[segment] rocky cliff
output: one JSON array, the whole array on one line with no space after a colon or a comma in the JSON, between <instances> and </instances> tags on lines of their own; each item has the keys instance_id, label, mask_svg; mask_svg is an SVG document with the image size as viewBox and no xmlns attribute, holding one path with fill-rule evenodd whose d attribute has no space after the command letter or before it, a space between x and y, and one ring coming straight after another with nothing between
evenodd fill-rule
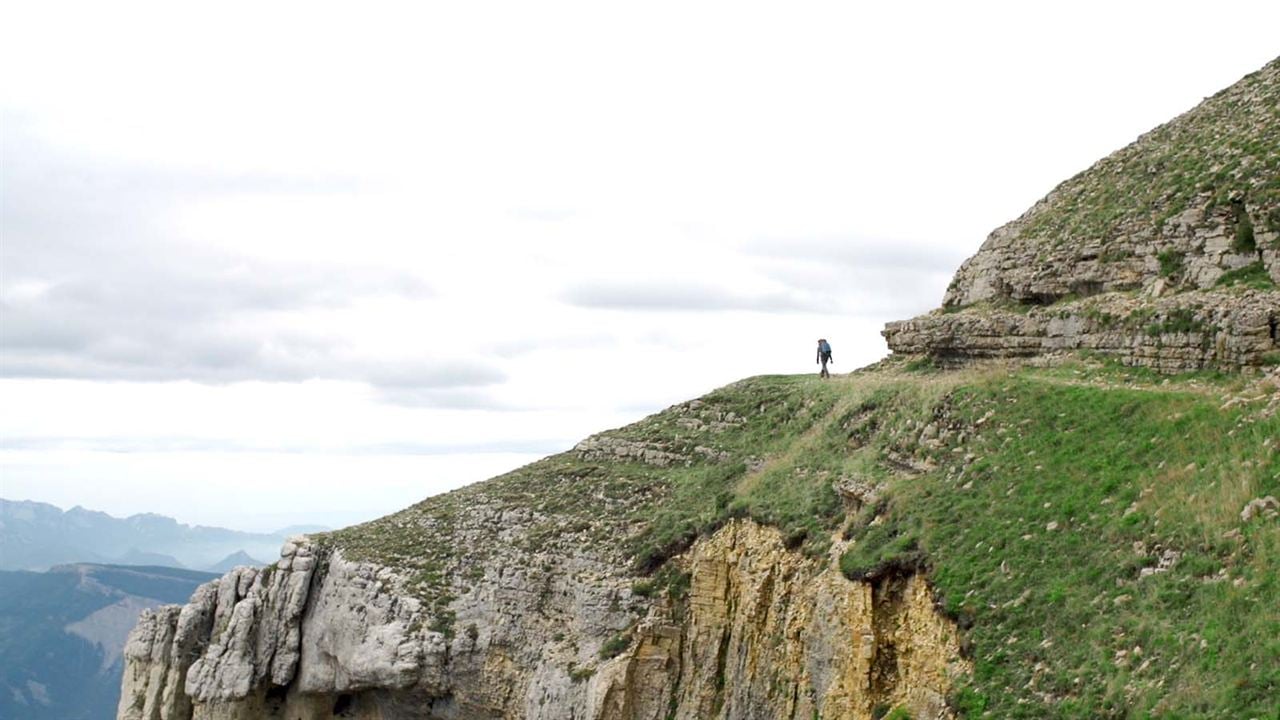
<instances>
[{"instance_id":1,"label":"rocky cliff","mask_svg":"<svg viewBox=\"0 0 1280 720\"><path fill-rule=\"evenodd\" d=\"M1254 366L1279 360L1280 268L1280 62L1279 58L1181 116L1147 134L1059 186L1019 218L992 232L977 254L962 265L946 293L943 309L911 320L889 324L883 332L892 351L954 360L1084 349L1113 354L1126 363L1167 371Z\"/></svg>"},{"instance_id":2,"label":"rocky cliff","mask_svg":"<svg viewBox=\"0 0 1280 720\"><path fill-rule=\"evenodd\" d=\"M1190 717L1264 716L1280 687L1275 614L1254 612L1280 603L1280 529L1273 498L1280 493L1280 375L1143 380L1101 363L974 367L943 373L893 361L843 378L765 377L737 383L503 476L437 497L366 525L290 542L272 567L239 569L199 589L188 604L145 613L127 645L121 720L397 718L721 718L934 718L954 716L1063 717L1114 715L1118 707L1158 707Z\"/></svg>"},{"instance_id":3,"label":"rocky cliff","mask_svg":"<svg viewBox=\"0 0 1280 720\"><path fill-rule=\"evenodd\" d=\"M938 614L925 579L915 574L887 577L875 582L851 582L827 564L787 550L778 530L738 520L698 542L672 564L688 588L651 594L584 557L566 558L560 567L488 572L450 606L466 630L453 634L429 627L430 614L404 587L404 579L385 568L349 560L304 541L287 546L276 571L241 569L201 588L186 607L171 606L146 614L130 641L120 718L545 718L870 717L877 706L901 706L928 718L946 715L945 697L954 677L966 671L955 626Z\"/></svg>"},{"instance_id":4,"label":"rocky cliff","mask_svg":"<svg viewBox=\"0 0 1280 720\"><path fill-rule=\"evenodd\" d=\"M287 543L277 564L262 569L240 568L201 588L187 605L146 613L130 640L119 718L543 718L867 718L894 706L927 718L947 716L946 695L968 668L955 624L940 611L920 566L850 580L836 565L849 540L840 533L847 513L875 496L875 488L824 469L789 509L763 507L787 496L772 485L814 460L800 455L796 438L826 436L856 401L806 378L746 380L633 425L589 438L572 451L355 528Z\"/></svg>"}]
</instances>

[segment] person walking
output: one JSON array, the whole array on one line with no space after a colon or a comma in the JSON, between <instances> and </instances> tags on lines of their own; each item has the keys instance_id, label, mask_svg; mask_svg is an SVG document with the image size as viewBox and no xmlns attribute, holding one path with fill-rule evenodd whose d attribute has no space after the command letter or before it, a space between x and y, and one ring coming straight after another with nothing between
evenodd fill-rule
<instances>
[{"instance_id":1,"label":"person walking","mask_svg":"<svg viewBox=\"0 0 1280 720\"><path fill-rule=\"evenodd\" d=\"M828 362L833 362L831 345L825 339L819 339L817 347L817 356L815 362L821 364L820 377L825 378L829 377L827 366Z\"/></svg>"}]
</instances>

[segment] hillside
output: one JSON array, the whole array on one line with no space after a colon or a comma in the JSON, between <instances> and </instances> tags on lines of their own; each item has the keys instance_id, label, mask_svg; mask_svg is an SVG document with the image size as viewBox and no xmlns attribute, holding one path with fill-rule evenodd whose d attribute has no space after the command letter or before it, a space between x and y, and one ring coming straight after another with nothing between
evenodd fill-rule
<instances>
[{"instance_id":1,"label":"hillside","mask_svg":"<svg viewBox=\"0 0 1280 720\"><path fill-rule=\"evenodd\" d=\"M0 571L0 696L0 718L32 720L90 720L111 718L118 699L123 665L121 656L127 635L142 610L167 603L184 602L198 585L211 579L212 575L168 568L121 567L97 565L65 565L44 573Z\"/></svg>"},{"instance_id":2,"label":"hillside","mask_svg":"<svg viewBox=\"0 0 1280 720\"><path fill-rule=\"evenodd\" d=\"M1280 58L1058 186L1019 218L992 232L977 254L962 264L946 293L943 308L914 319L887 324L884 334L893 352L930 355L947 362L984 357L1023 357L1058 351L1087 350L1113 354L1125 363L1173 372L1279 363L1280 283Z\"/></svg>"},{"instance_id":3,"label":"hillside","mask_svg":"<svg viewBox=\"0 0 1280 720\"><path fill-rule=\"evenodd\" d=\"M318 572L327 629L362 630L335 648L332 636L309 647L307 624L293 658L304 687L326 687L330 702L386 703L359 689L390 686L426 708L447 701L452 717L486 717L482 708L501 707L526 717L559 717L564 707L675 707L675 717L746 717L769 706L777 717L868 717L897 704L1006 717L1138 717L1148 711L1187 717L1267 717L1280 690L1280 530L1273 501L1242 519L1252 500L1280 495L1280 387L1276 375L1161 377L1086 358L1038 368L997 365L940 373L926 363L896 361L826 383L810 377L766 377L740 382L499 478L434 498L384 519L322 537L281 570ZM771 648L816 630L814 612L836 613L836 597L806 594L831 581L836 566L847 589L867 587L873 622L851 631L872 637L868 666L826 658L863 696L804 669L818 657L812 647ZM928 577L941 616L912 619L957 644L952 658L924 671L904 659L940 650L936 644L915 649L893 613L913 577ZM196 697L214 701L227 677L275 676L277 649L193 669ZM294 582L241 573L235 586L261 588L268 605ZM877 633L878 602L884 598L893 631ZM356 652L375 627L382 654ZM654 664L662 670L637 688L636 672ZM633 708L591 717L646 717ZM214 647L235 648L235 638L214 634ZM685 634L705 634L710 644L678 641ZM207 606L211 617L227 611L222 599ZM542 695L555 711L531 712Z\"/></svg>"},{"instance_id":4,"label":"hillside","mask_svg":"<svg viewBox=\"0 0 1280 720\"><path fill-rule=\"evenodd\" d=\"M1210 289L1227 284L1258 284L1270 288L1280 279L1280 192L1280 58L1059 185L1018 219L994 231L980 252L960 268L943 303L950 308L993 299L1040 305L1103 292L1150 289L1158 283L1168 290Z\"/></svg>"},{"instance_id":5,"label":"hillside","mask_svg":"<svg viewBox=\"0 0 1280 720\"><path fill-rule=\"evenodd\" d=\"M1280 714L1280 356L1274 232L1264 224L1274 206L1279 60L1061 186L1023 217L995 233L958 273L943 309L886 327L892 358L844 377L773 376L745 379L494 479L442 495L362 526L290 540L273 566L236 569L179 606L145 613L130 639L119 718L138 718L495 718L615 720L969 718L1271 718ZM1218 177L1222 157L1242 154L1220 184L1201 189L1202 172ZM1179 172L1197 181L1184 193L1170 179ZM1234 226L1223 223L1218 194L1224 193Z\"/></svg>"},{"instance_id":6,"label":"hillside","mask_svg":"<svg viewBox=\"0 0 1280 720\"><path fill-rule=\"evenodd\" d=\"M254 558L243 551L238 551L229 555L226 558L204 569L208 572L221 574L228 572L237 567L242 566L247 566L260 567L267 564Z\"/></svg>"},{"instance_id":7,"label":"hillside","mask_svg":"<svg viewBox=\"0 0 1280 720\"><path fill-rule=\"evenodd\" d=\"M1276 560L1280 530L1273 518L1244 524L1239 515L1252 498L1280 494L1277 379L1186 377L1171 383L1094 361L1041 369L995 367L945 374L892 364L826 384L809 377L748 380L621 430L592 438L573 452L326 539L351 558L399 568L422 581L415 589L431 606L467 593L442 579L487 573L489 566L528 566L604 544L620 575L667 577L664 562L738 517L778 528L785 545L818 560L838 550L840 568L852 579L886 580L927 568L946 614L967 626L977 674L958 697L972 706L989 704L999 717L1043 717L1050 707L1087 718L1108 707L1231 708L1242 716L1266 710L1280 688L1280 643L1280 605ZM484 507L489 518L529 512L515 537L510 523L482 523L489 537L457 529L458 514ZM457 620L443 610L433 620L446 631ZM489 563L467 550L500 547ZM1144 648L1137 662L1117 662L1135 647ZM1020 701L1040 709L1018 712ZM1168 690L1195 687L1179 697Z\"/></svg>"},{"instance_id":8,"label":"hillside","mask_svg":"<svg viewBox=\"0 0 1280 720\"><path fill-rule=\"evenodd\" d=\"M1280 494L1280 419L1276 380L1186 379L1171 385L1090 362L1042 370L994 368L951 374L913 373L892 365L827 384L808 378L763 378L747 381L584 444L578 451L329 539L352 557L429 573L434 568L404 561L456 508L486 506L500 515L533 506L537 518L524 533L526 548L502 564L525 563L622 536L616 557L622 568L663 575L663 562L737 517L778 528L785 545L819 560L835 548L846 577L887 582L899 574L927 568L945 614L967 625L976 675L956 697L973 709L987 705L1000 717L1044 717L1052 707L1087 718L1108 707L1231 708L1242 717L1275 708L1280 678L1280 586L1276 563L1280 528L1274 520L1243 524L1239 514L1254 497ZM475 555L449 552L437 536L438 551L426 555L447 577L474 572ZM1116 661L1137 646L1145 649L1135 663ZM637 449L660 454L646 462L633 460ZM428 601L439 602L428 583L418 590ZM1018 711L1020 702L1034 703L1035 711ZM484 547L507 544L495 536Z\"/></svg>"}]
</instances>

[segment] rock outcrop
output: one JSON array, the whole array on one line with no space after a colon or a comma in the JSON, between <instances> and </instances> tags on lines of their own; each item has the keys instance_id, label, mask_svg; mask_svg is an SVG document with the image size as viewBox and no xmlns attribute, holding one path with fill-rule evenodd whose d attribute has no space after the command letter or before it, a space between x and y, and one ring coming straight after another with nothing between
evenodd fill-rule
<instances>
[{"instance_id":1,"label":"rock outcrop","mask_svg":"<svg viewBox=\"0 0 1280 720\"><path fill-rule=\"evenodd\" d=\"M1094 351L1119 357L1126 363L1172 373L1209 367L1234 368L1264 365L1278 355L1277 323L1280 318L1280 293L1251 290L1231 294L1194 291L1165 298L1149 299L1114 292L1075 302L1039 307L948 313L944 312L888 324L884 332L896 353L930 355L945 361L998 357L1021 357L1076 350Z\"/></svg>"},{"instance_id":2,"label":"rock outcrop","mask_svg":"<svg viewBox=\"0 0 1280 720\"><path fill-rule=\"evenodd\" d=\"M883 333L892 351L905 354L927 354L949 360L999 356L1023 356L1068 349L1090 349L1117 356L1123 362L1167 371L1254 366L1280 360L1276 328L1280 309L1280 117L1280 62L1279 58L1180 117L1156 129L1058 187L1019 218L993 232L978 252L961 266L946 293L942 309L911 320L887 324Z\"/></svg>"},{"instance_id":3,"label":"rock outcrop","mask_svg":"<svg viewBox=\"0 0 1280 720\"><path fill-rule=\"evenodd\" d=\"M171 606L145 614L129 641L120 720L264 718L535 718L640 719L761 718L871 718L878 708L904 706L916 717L947 717L945 696L955 677L967 670L954 625L937 612L925 578L913 575L882 579L874 584L849 581L828 564L786 549L779 531L736 520L672 561L689 590L645 592L623 582L622 574L571 560L552 573L520 568L487 574L450 606L462 633L432 628L423 604L407 592L405 579L380 566L349 561L303 540L287 545L280 563L266 569L241 568L201 588L185 607Z\"/></svg>"}]
</instances>

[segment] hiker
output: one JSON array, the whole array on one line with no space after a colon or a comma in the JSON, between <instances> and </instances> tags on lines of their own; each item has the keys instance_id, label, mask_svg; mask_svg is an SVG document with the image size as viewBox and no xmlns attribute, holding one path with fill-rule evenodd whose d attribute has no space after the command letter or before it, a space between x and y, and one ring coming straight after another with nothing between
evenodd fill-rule
<instances>
[{"instance_id":1,"label":"hiker","mask_svg":"<svg viewBox=\"0 0 1280 720\"><path fill-rule=\"evenodd\" d=\"M829 373L827 369L827 363L833 362L831 345L825 339L819 339L817 347L817 357L814 363L821 363L820 377L825 378L829 378Z\"/></svg>"}]
</instances>

